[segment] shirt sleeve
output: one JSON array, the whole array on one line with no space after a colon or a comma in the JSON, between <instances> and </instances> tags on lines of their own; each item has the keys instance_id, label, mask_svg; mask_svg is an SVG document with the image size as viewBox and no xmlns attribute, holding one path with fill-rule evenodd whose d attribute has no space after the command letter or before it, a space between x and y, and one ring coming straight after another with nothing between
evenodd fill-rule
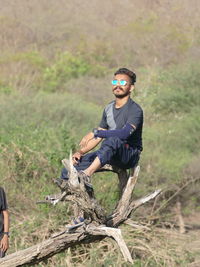
<instances>
[{"instance_id":1,"label":"shirt sleeve","mask_svg":"<svg viewBox=\"0 0 200 267\"><path fill-rule=\"evenodd\" d=\"M127 123L122 129L108 130L98 130L95 135L95 137L105 138L114 137L118 137L122 140L126 140L134 131L135 130L131 125Z\"/></svg>"},{"instance_id":2,"label":"shirt sleeve","mask_svg":"<svg viewBox=\"0 0 200 267\"><path fill-rule=\"evenodd\" d=\"M4 188L0 188L0 210L7 210L8 208L7 204L6 195L3 189Z\"/></svg>"},{"instance_id":3,"label":"shirt sleeve","mask_svg":"<svg viewBox=\"0 0 200 267\"><path fill-rule=\"evenodd\" d=\"M128 123L135 126L136 128L136 130L139 126L140 125L143 123L143 110L138 106L134 106L129 113L127 123Z\"/></svg>"},{"instance_id":4,"label":"shirt sleeve","mask_svg":"<svg viewBox=\"0 0 200 267\"><path fill-rule=\"evenodd\" d=\"M104 109L101 121L99 125L99 127L104 129L108 129L108 125L107 122L105 109Z\"/></svg>"}]
</instances>

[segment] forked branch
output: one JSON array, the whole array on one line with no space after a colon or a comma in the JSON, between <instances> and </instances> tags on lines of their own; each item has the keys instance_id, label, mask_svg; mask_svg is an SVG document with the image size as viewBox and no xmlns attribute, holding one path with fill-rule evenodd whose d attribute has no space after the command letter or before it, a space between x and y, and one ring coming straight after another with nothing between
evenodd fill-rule
<instances>
[{"instance_id":1,"label":"forked branch","mask_svg":"<svg viewBox=\"0 0 200 267\"><path fill-rule=\"evenodd\" d=\"M72 163L71 156L69 160L63 159L63 165L69 170L69 180L65 182L65 186L60 195L52 200L49 196L48 200L54 205L61 201L68 201L74 204L77 209L83 213L87 219L86 221L76 226L69 228L65 228L60 232L55 234L45 241L28 248L9 255L4 258L0 259L0 265L6 267L22 266L35 264L48 258L70 247L87 242L87 243L102 239L107 236L113 238L119 246L125 260L133 263L133 260L126 244L121 234L121 230L116 228L129 218L132 212L145 203L153 199L161 193L160 189L151 194L148 195L137 200L132 200L132 193L137 182L139 171L140 169L138 165L134 170L133 174L127 179L127 174L125 170L118 169L120 168L105 166L105 169L117 173L121 178L123 177L121 184L124 184L123 193L114 211L110 216L106 216L106 212L104 210L98 203L94 196L94 195L88 194L84 181L80 180L77 172Z\"/></svg>"}]
</instances>

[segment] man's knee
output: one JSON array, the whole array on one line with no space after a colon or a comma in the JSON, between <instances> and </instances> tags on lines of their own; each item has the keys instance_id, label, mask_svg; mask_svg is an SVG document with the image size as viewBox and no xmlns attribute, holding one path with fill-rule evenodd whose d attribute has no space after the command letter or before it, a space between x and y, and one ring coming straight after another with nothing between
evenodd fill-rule
<instances>
[{"instance_id":1,"label":"man's knee","mask_svg":"<svg viewBox=\"0 0 200 267\"><path fill-rule=\"evenodd\" d=\"M121 146L123 144L122 140L118 137L108 137L110 138L106 138L102 144L103 146L107 146L112 147L116 149L116 148Z\"/></svg>"}]
</instances>

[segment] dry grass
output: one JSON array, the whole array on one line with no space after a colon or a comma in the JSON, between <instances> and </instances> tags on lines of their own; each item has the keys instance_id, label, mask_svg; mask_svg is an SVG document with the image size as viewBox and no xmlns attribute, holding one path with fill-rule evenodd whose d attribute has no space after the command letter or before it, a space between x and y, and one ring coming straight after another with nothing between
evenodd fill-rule
<instances>
[{"instance_id":1,"label":"dry grass","mask_svg":"<svg viewBox=\"0 0 200 267\"><path fill-rule=\"evenodd\" d=\"M45 64L50 65L55 59L59 53L68 51L73 54L82 56L84 58L94 66L99 64L108 70L117 68L125 65L129 68L133 69L141 67L149 68L162 66L166 66L179 62L184 62L188 59L198 60L199 56L199 16L200 6L199 1L195 0L158 1L134 0L128 0L124 3L118 0L113 1L109 1L104 0L85 1L76 0L72 2L60 0L55 1L51 0L38 0L32 1L20 0L15 0L11 3L7 1L1 0L0 21L0 42L1 50L0 65L1 69L0 82L5 83L12 87L22 92L32 89L33 82L38 86L37 79L41 79L41 64ZM39 53L40 59L35 60L29 55L19 59L19 55L28 52Z\"/></svg>"},{"instance_id":2,"label":"dry grass","mask_svg":"<svg viewBox=\"0 0 200 267\"><path fill-rule=\"evenodd\" d=\"M145 266L168 267L179 267L177 266L185 267L192 266L196 260L197 259L194 248L188 247L188 243L195 245L194 237L194 233L181 234L175 229L171 230L155 228L151 228L151 231L147 231L141 230L139 231L126 226L122 226L122 232L124 236L132 255L134 262L133 266ZM106 238L103 241L86 245L82 245L77 247L71 248L60 254L54 256L48 260L35 266L57 266L61 267L68 266L92 266L132 266L128 263L125 262L116 244L112 239ZM198 243L198 247L196 244L196 249L200 248Z\"/></svg>"}]
</instances>

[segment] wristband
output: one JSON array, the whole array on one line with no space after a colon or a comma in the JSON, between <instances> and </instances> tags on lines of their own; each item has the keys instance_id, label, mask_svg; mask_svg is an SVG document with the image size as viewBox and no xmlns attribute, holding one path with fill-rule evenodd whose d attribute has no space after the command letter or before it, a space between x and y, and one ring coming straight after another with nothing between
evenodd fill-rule
<instances>
[{"instance_id":1,"label":"wristband","mask_svg":"<svg viewBox=\"0 0 200 267\"><path fill-rule=\"evenodd\" d=\"M9 238L10 234L9 232L8 232L3 232L3 234L8 236Z\"/></svg>"},{"instance_id":2,"label":"wristband","mask_svg":"<svg viewBox=\"0 0 200 267\"><path fill-rule=\"evenodd\" d=\"M92 132L93 132L95 140L97 138L98 130L97 128L94 128Z\"/></svg>"}]
</instances>

